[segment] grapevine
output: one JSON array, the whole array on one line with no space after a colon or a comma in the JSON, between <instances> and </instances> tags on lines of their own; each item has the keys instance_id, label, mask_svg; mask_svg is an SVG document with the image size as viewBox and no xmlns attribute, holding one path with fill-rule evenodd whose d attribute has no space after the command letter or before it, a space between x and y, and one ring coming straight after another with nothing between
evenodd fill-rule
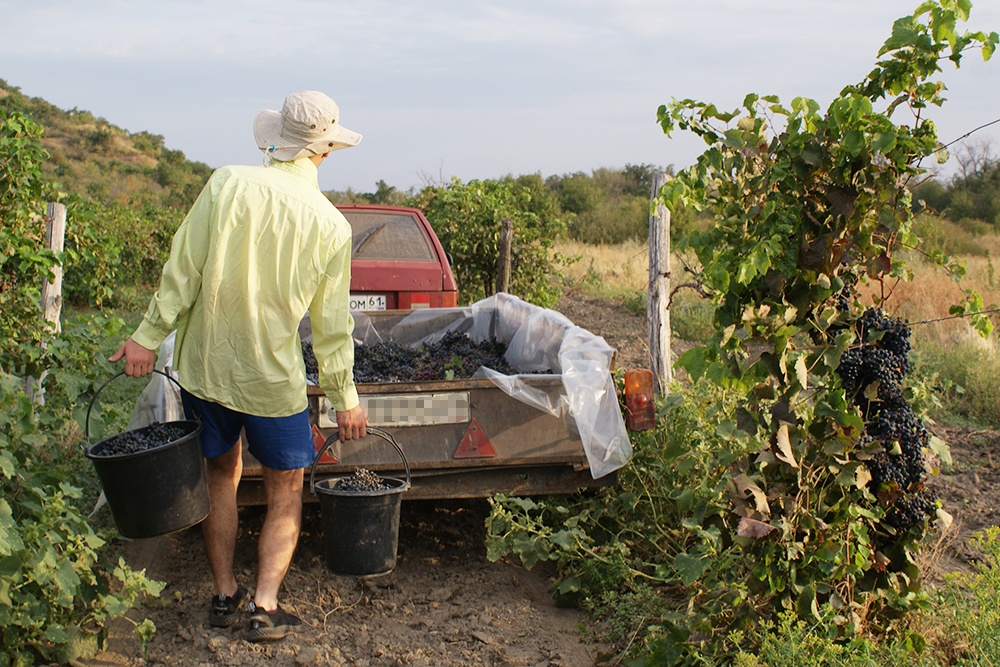
<instances>
[{"instance_id":1,"label":"grapevine","mask_svg":"<svg viewBox=\"0 0 1000 667\"><path fill-rule=\"evenodd\" d=\"M896 21L872 71L859 83L846 86L824 111L818 102L798 96L785 104L777 96L748 94L739 108L729 110L691 99L676 99L658 109L658 119L668 136L675 128L696 133L708 147L695 163L661 187L659 201L670 210L681 204L713 213L716 225L689 233L678 245L697 256L699 289L714 296L716 334L703 346L687 350L678 361L695 382L705 378L746 400L721 430L728 438L759 441L759 455L733 465L730 492L738 522L733 531L752 566L755 600L745 613L779 604L822 622L824 605L830 605L838 637L874 624L888 623L920 600L920 577L913 564L923 529L937 501L926 491L924 449L931 444L928 431L907 404L902 386L909 370L910 327L875 308L853 312L847 298L864 285L883 287L875 304L885 304L886 286L911 277L902 250L917 247L910 187L925 173L925 158L947 159L927 110L943 102L940 62L960 63L964 53L977 49L987 61L1000 43L997 32L960 32L957 23L967 21L970 3L930 0ZM993 326L982 314L982 296L963 288L963 301L951 306L950 314L978 313L969 322L985 337ZM964 265L941 254L928 258L958 282L966 274ZM701 560L689 551L679 558L684 565Z\"/></svg>"}]
</instances>

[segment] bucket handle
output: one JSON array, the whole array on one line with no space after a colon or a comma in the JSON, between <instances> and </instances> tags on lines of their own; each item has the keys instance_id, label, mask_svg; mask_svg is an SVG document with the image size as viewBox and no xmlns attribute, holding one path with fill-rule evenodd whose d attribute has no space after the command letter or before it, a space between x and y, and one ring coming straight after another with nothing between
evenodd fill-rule
<instances>
[{"instance_id":1,"label":"bucket handle","mask_svg":"<svg viewBox=\"0 0 1000 667\"><path fill-rule=\"evenodd\" d=\"M411 487L411 478L409 466L407 460L403 451L390 433L378 427L368 426L366 429L367 434L378 436L390 443L396 450L400 456L404 465L406 477L406 488ZM326 452L329 447L335 442L339 435L336 431L328 437L323 446L317 454L312 464L310 479L310 490L315 496L315 472L320 459Z\"/></svg>"},{"instance_id":2,"label":"bucket handle","mask_svg":"<svg viewBox=\"0 0 1000 667\"><path fill-rule=\"evenodd\" d=\"M126 374L125 371L120 371L105 382L101 386L94 395L89 403L85 423L85 433L88 445L90 444L89 421L92 408L99 394L113 381L119 377ZM155 369L151 372L162 375L175 384L180 389L182 389L178 381L169 374Z\"/></svg>"}]
</instances>

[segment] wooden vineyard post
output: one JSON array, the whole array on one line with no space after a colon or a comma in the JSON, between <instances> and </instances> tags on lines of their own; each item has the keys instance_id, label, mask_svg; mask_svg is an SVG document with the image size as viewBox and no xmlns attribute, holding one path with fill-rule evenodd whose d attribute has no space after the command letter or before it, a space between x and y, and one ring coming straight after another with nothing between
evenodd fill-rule
<instances>
[{"instance_id":1,"label":"wooden vineyard post","mask_svg":"<svg viewBox=\"0 0 1000 667\"><path fill-rule=\"evenodd\" d=\"M52 267L53 280L42 281L40 304L43 310L43 315L53 333L61 333L61 306L62 302L61 291L63 270L61 262ZM46 248L58 254L62 252L64 248L66 217L66 206L59 203L49 203L46 212ZM37 404L44 404L43 374L41 378L26 377L24 385L25 393Z\"/></svg>"},{"instance_id":2,"label":"wooden vineyard post","mask_svg":"<svg viewBox=\"0 0 1000 667\"><path fill-rule=\"evenodd\" d=\"M513 229L513 223L511 217L504 217L501 221L501 231L499 249L496 289L497 292L509 292L510 284L511 256L510 256L512 243Z\"/></svg>"},{"instance_id":3,"label":"wooden vineyard post","mask_svg":"<svg viewBox=\"0 0 1000 667\"><path fill-rule=\"evenodd\" d=\"M668 385L672 380L672 368L670 350L670 322L669 305L670 283L670 212L657 201L660 189L666 183L668 176L662 173L654 174L650 203L655 205L655 213L652 205L649 221L649 274L647 308L647 326L650 360L657 391L665 393Z\"/></svg>"},{"instance_id":4,"label":"wooden vineyard post","mask_svg":"<svg viewBox=\"0 0 1000 667\"><path fill-rule=\"evenodd\" d=\"M61 262L52 268L53 278L52 283L46 280L43 284L41 294L41 304L44 311L44 317L48 321L53 332L57 333L61 332L61 290L63 269ZM61 253L64 249L64 243L66 219L66 206L59 203L49 203L46 212L47 231L46 236L46 247L56 253Z\"/></svg>"}]
</instances>

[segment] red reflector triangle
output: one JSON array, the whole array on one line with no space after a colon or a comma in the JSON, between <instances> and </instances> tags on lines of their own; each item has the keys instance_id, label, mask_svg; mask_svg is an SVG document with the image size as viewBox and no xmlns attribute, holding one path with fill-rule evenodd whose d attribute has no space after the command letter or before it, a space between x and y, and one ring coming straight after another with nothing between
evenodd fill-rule
<instances>
[{"instance_id":1,"label":"red reflector triangle","mask_svg":"<svg viewBox=\"0 0 1000 667\"><path fill-rule=\"evenodd\" d=\"M481 458L496 457L497 453L488 438L482 430L477 421L473 418L462 440L454 453L453 458Z\"/></svg>"},{"instance_id":2,"label":"red reflector triangle","mask_svg":"<svg viewBox=\"0 0 1000 667\"><path fill-rule=\"evenodd\" d=\"M312 425L312 434L315 448L317 452L321 451L325 445L326 439L322 434L316 425ZM328 450L319 460L320 463L337 463L338 461L334 456L330 454Z\"/></svg>"}]
</instances>

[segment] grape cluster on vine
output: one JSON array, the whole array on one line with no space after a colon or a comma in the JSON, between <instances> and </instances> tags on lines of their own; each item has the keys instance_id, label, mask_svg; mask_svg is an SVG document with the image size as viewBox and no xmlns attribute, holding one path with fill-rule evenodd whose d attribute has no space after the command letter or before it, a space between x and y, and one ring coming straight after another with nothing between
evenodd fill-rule
<instances>
[{"instance_id":1,"label":"grape cluster on vine","mask_svg":"<svg viewBox=\"0 0 1000 667\"><path fill-rule=\"evenodd\" d=\"M847 394L861 397L860 403L870 394L869 387L877 389L877 398L884 400L900 400L902 381L909 371L910 329L905 321L888 317L879 308L868 308L855 323L858 345L843 352L837 371Z\"/></svg>"},{"instance_id":2,"label":"grape cluster on vine","mask_svg":"<svg viewBox=\"0 0 1000 667\"><path fill-rule=\"evenodd\" d=\"M837 371L848 398L860 408L867 426L858 447L869 454L866 464L872 476L872 487L886 510L886 522L899 529L906 529L920 524L934 513L936 500L924 486L927 473L923 451L929 443L930 435L922 420L915 414L903 395L902 384L910 369L908 358L911 331L906 321L885 315L880 308L867 308L855 322L856 344L842 354ZM837 310L843 306L838 299Z\"/></svg>"}]
</instances>

